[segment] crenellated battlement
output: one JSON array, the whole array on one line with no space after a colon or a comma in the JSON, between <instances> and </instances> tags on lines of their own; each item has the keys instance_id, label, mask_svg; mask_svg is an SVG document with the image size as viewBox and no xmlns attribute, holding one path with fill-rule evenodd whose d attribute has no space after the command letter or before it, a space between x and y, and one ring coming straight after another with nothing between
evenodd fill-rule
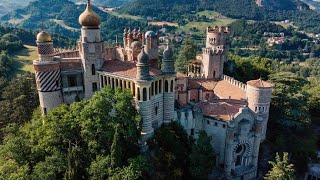
<instances>
[{"instance_id":1,"label":"crenellated battlement","mask_svg":"<svg viewBox=\"0 0 320 180\"><path fill-rule=\"evenodd\" d=\"M237 80L232 77L225 75L223 75L223 80L224 80L237 87L245 91L246 91L247 87L247 86L246 84L241 82Z\"/></svg>"},{"instance_id":2,"label":"crenellated battlement","mask_svg":"<svg viewBox=\"0 0 320 180\"><path fill-rule=\"evenodd\" d=\"M218 34L216 33L222 34L220 33L229 34L231 33L231 29L230 26L215 26L213 29L210 25L208 28L207 26L207 33L211 33Z\"/></svg>"}]
</instances>

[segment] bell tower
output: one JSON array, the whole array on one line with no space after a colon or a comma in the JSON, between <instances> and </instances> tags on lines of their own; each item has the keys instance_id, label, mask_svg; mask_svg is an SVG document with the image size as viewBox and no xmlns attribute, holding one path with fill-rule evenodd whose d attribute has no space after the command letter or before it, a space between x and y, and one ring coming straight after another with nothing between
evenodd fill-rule
<instances>
[{"instance_id":1,"label":"bell tower","mask_svg":"<svg viewBox=\"0 0 320 180\"><path fill-rule=\"evenodd\" d=\"M102 55L103 47L103 43L101 37L101 31L99 27L101 21L99 15L94 12L91 7L90 0L88 0L86 10L81 14L79 18L79 22L82 26L81 31L81 35L79 44L80 48L80 55L82 63L83 69L84 82L85 94L85 98L90 98L93 96L94 92L98 90L99 86L99 81L98 77L97 70L101 68L103 64Z\"/></svg>"}]
</instances>

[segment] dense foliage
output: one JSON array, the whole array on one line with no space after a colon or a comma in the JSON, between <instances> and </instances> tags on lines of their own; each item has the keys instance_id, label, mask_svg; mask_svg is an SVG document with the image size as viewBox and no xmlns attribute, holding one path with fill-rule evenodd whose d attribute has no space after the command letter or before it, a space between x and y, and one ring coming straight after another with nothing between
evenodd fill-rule
<instances>
[{"instance_id":1,"label":"dense foliage","mask_svg":"<svg viewBox=\"0 0 320 180\"><path fill-rule=\"evenodd\" d=\"M39 112L34 115L33 121L19 128L15 125L8 126L5 132L5 137L3 143L0 147L0 177L7 179L17 178L24 179L86 179L90 177L93 179L123 179L123 177L135 177L136 180L148 166L143 166L147 163L145 157L138 156L138 148L137 144L139 137L139 128L140 118L131 102L132 98L131 93L127 91L123 92L119 90L114 91L109 88L96 93L91 100L86 100L69 105L63 105L53 110L45 117L41 116Z\"/></svg>"},{"instance_id":2,"label":"dense foliage","mask_svg":"<svg viewBox=\"0 0 320 180\"><path fill-rule=\"evenodd\" d=\"M187 65L194 60L195 60L197 53L197 49L194 43L194 40L190 37L189 37L185 39L181 47L177 56L177 59L175 63L175 68L177 72L181 72L186 73L187 69Z\"/></svg>"},{"instance_id":3,"label":"dense foliage","mask_svg":"<svg viewBox=\"0 0 320 180\"><path fill-rule=\"evenodd\" d=\"M283 153L283 157L282 159L278 153L276 155L276 162L268 162L272 165L272 169L266 174L265 180L291 180L295 179L295 177L294 172L295 172L293 164L289 164L289 162L288 153Z\"/></svg>"}]
</instances>

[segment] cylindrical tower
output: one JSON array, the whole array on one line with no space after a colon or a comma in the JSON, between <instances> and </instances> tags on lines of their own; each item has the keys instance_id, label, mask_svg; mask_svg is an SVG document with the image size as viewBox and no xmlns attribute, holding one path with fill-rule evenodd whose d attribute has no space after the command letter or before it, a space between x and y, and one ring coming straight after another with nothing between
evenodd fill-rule
<instances>
[{"instance_id":1,"label":"cylindrical tower","mask_svg":"<svg viewBox=\"0 0 320 180\"><path fill-rule=\"evenodd\" d=\"M127 29L126 28L124 29L123 38L124 48L128 47L127 46L127 37L128 33L127 35Z\"/></svg>"},{"instance_id":2,"label":"cylindrical tower","mask_svg":"<svg viewBox=\"0 0 320 180\"><path fill-rule=\"evenodd\" d=\"M94 12L91 7L90 0L88 0L86 9L79 17L79 22L82 26L81 30L80 47L80 55L82 63L83 69L84 88L85 98L90 98L93 96L94 92L98 90L99 86L99 80L98 75L96 71L102 67L103 60L102 59L103 43L101 39L101 32L99 26L101 21L99 15Z\"/></svg>"},{"instance_id":3,"label":"cylindrical tower","mask_svg":"<svg viewBox=\"0 0 320 180\"><path fill-rule=\"evenodd\" d=\"M153 135L154 130L152 127L152 120L153 122L152 116L151 99L150 94L151 84L151 80L152 80L149 73L149 58L147 54L145 52L143 48L138 56L138 61L136 65L137 66L136 83L136 93L137 91L136 100L137 108L141 116L142 120L142 129L141 133L142 137L142 141L145 141Z\"/></svg>"},{"instance_id":4,"label":"cylindrical tower","mask_svg":"<svg viewBox=\"0 0 320 180\"><path fill-rule=\"evenodd\" d=\"M61 80L60 61L54 61L54 52L53 43L50 35L42 31L37 36L36 44L37 43L39 59L34 61L33 64L35 72L37 87L38 92L39 96L40 105L43 115L46 115L48 111L58 106L63 103L63 98L61 90Z\"/></svg>"},{"instance_id":5,"label":"cylindrical tower","mask_svg":"<svg viewBox=\"0 0 320 180\"><path fill-rule=\"evenodd\" d=\"M146 53L149 57L149 64L153 67L158 67L158 36L155 32L151 31L147 31L145 35L145 51Z\"/></svg>"},{"instance_id":6,"label":"cylindrical tower","mask_svg":"<svg viewBox=\"0 0 320 180\"><path fill-rule=\"evenodd\" d=\"M174 113L175 93L175 72L173 54L172 48L168 46L163 53L163 63L162 72L165 76L164 77L164 83L163 104L164 124L168 124L174 120Z\"/></svg>"},{"instance_id":7,"label":"cylindrical tower","mask_svg":"<svg viewBox=\"0 0 320 180\"><path fill-rule=\"evenodd\" d=\"M267 125L268 120L269 116L269 110L271 101L272 93L272 84L262 80L263 79L260 79L256 80L248 81L247 84L246 96L248 101L248 105L250 109L256 113L261 113L263 118L262 138L260 139L264 140L266 135Z\"/></svg>"}]
</instances>

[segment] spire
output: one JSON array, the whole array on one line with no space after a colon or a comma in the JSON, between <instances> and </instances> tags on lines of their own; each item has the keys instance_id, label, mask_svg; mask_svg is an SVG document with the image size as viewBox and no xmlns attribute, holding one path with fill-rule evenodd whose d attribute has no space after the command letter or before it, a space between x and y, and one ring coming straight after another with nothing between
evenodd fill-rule
<instances>
[{"instance_id":1,"label":"spire","mask_svg":"<svg viewBox=\"0 0 320 180\"><path fill-rule=\"evenodd\" d=\"M85 11L81 14L79 18L79 22L83 27L92 28L96 28L100 25L101 21L99 15L95 13L92 9L91 5L90 0L87 0L87 5Z\"/></svg>"}]
</instances>

